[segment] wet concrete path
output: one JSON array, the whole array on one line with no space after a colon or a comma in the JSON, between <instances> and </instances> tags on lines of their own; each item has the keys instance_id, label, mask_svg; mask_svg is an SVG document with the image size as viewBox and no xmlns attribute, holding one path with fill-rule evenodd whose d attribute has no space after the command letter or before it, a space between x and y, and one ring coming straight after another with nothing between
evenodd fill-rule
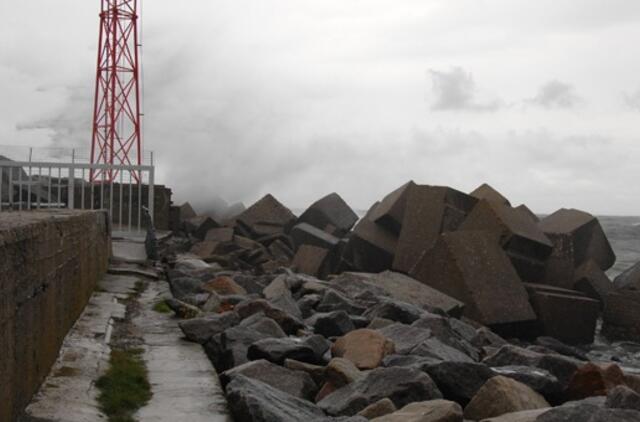
<instances>
[{"instance_id":1,"label":"wet concrete path","mask_svg":"<svg viewBox=\"0 0 640 422\"><path fill-rule=\"evenodd\" d=\"M128 328L141 340L153 395L149 403L134 416L139 422L156 421L225 422L231 420L226 409L226 403L216 373L200 345L188 342L182 338L177 319L170 314L162 314L153 310L154 305L170 295L167 283L151 268L139 266L144 256L144 245L138 241L114 240L114 260L109 274L104 277L83 313L65 339L58 360L36 396L25 412L23 422L80 422L107 421L107 417L101 413L97 401L99 392L94 383L107 370L115 325L126 318L125 301L135 295L137 303Z\"/></svg>"}]
</instances>

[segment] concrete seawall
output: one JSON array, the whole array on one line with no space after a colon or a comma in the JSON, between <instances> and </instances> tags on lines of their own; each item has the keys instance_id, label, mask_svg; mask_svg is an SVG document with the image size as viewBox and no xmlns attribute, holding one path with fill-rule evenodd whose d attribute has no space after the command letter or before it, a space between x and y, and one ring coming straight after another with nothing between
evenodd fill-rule
<instances>
[{"instance_id":1,"label":"concrete seawall","mask_svg":"<svg viewBox=\"0 0 640 422\"><path fill-rule=\"evenodd\" d=\"M98 281L106 271L111 250L110 230L106 213L97 211L57 211L35 212L13 212L0 214L0 421L12 421L20 414L45 378L56 359L63 339L83 310Z\"/></svg>"}]
</instances>

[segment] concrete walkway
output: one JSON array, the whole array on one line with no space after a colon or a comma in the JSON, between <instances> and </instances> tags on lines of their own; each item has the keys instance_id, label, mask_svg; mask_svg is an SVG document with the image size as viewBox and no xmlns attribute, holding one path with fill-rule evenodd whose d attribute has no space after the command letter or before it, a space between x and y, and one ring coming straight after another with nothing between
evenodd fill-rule
<instances>
[{"instance_id":1,"label":"concrete walkway","mask_svg":"<svg viewBox=\"0 0 640 422\"><path fill-rule=\"evenodd\" d=\"M24 422L83 422L106 421L107 417L101 414L96 400L99 393L94 384L108 367L114 323L125 319L126 309L121 302L135 294L143 284L146 288L137 298L136 314L131 321L135 335L142 338L144 353L143 357L147 365L153 396L150 402L137 413L136 418L139 422L156 421L225 422L231 420L226 409L226 401L214 369L200 345L184 341L175 316L153 312L153 306L165 297L170 295L167 282L160 279L153 269L137 267L144 254L144 245L137 241L132 242L120 239L113 242L115 260L109 272L99 284L98 291L93 294L87 307L66 338L58 360L36 396L25 412Z\"/></svg>"}]
</instances>

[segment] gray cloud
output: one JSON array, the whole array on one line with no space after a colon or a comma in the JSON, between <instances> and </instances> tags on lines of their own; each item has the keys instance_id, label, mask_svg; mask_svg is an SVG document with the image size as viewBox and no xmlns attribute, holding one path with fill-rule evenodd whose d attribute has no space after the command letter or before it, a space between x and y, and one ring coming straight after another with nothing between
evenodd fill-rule
<instances>
[{"instance_id":1,"label":"gray cloud","mask_svg":"<svg viewBox=\"0 0 640 422\"><path fill-rule=\"evenodd\" d=\"M551 80L540 87L538 94L533 98L527 100L527 102L547 109L558 108L571 109L585 102L575 91L575 88L570 84L556 80Z\"/></svg>"},{"instance_id":2,"label":"gray cloud","mask_svg":"<svg viewBox=\"0 0 640 422\"><path fill-rule=\"evenodd\" d=\"M639 90L634 93L630 94L625 94L624 97L625 102L627 106L635 110L640 111L640 90Z\"/></svg>"},{"instance_id":3,"label":"gray cloud","mask_svg":"<svg viewBox=\"0 0 640 422\"><path fill-rule=\"evenodd\" d=\"M476 98L476 86L471 74L460 67L455 67L447 71L428 70L431 77L433 91L435 98L430 108L435 111L467 110L468 111L494 111L498 110L500 106L500 102L496 100L489 102L478 102Z\"/></svg>"}]
</instances>

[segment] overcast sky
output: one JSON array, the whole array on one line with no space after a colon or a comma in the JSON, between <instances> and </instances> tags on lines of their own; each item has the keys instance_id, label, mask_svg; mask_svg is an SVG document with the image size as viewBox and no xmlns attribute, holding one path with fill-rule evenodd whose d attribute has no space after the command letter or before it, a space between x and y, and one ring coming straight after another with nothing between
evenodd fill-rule
<instances>
[{"instance_id":1,"label":"overcast sky","mask_svg":"<svg viewBox=\"0 0 640 422\"><path fill-rule=\"evenodd\" d=\"M269 192L291 207L302 208L328 192L337 191L355 208L364 208L410 178L419 183L448 185L467 192L487 181L517 204L524 202L537 212L549 212L561 207L575 207L599 214L639 215L640 198L640 57L635 46L640 38L640 1L628 0L193 0L183 1L143 0L145 148L155 151L160 179L174 190L175 201L190 200L201 206L215 196L248 204ZM98 23L99 0L33 0L14 2L0 1L0 144L89 148Z\"/></svg>"}]
</instances>

